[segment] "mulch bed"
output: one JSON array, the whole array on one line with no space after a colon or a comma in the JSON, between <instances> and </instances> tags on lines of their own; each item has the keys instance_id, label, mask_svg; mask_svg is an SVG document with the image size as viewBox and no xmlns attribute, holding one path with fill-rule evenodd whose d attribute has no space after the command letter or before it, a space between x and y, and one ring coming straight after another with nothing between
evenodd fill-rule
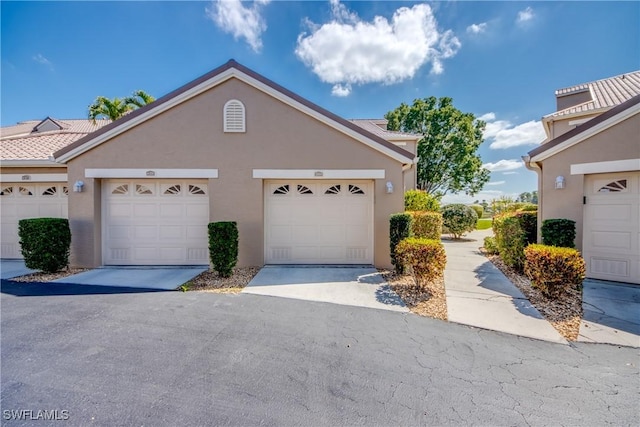
<instances>
[{"instance_id":1,"label":"mulch bed","mask_svg":"<svg viewBox=\"0 0 640 427\"><path fill-rule=\"evenodd\" d=\"M228 278L220 277L217 272L210 270L204 272L194 278L188 283L187 287L189 291L197 291L221 293L240 293L259 271L261 267L245 267L243 268L235 268L232 276Z\"/></svg>"},{"instance_id":2,"label":"mulch bed","mask_svg":"<svg viewBox=\"0 0 640 427\"><path fill-rule=\"evenodd\" d=\"M525 276L518 273L504 263L498 255L489 255L485 253L491 262L507 276L510 280L525 296L531 303L552 326L564 337L571 342L577 339L583 314L582 305L582 289L569 288L558 299L550 299L544 296L541 291L531 285L530 280Z\"/></svg>"},{"instance_id":3,"label":"mulch bed","mask_svg":"<svg viewBox=\"0 0 640 427\"><path fill-rule=\"evenodd\" d=\"M54 273L50 273L38 272L10 279L11 281L20 282L39 282L44 283L63 278L83 272L90 270L86 268L69 268L59 272Z\"/></svg>"},{"instance_id":4,"label":"mulch bed","mask_svg":"<svg viewBox=\"0 0 640 427\"><path fill-rule=\"evenodd\" d=\"M441 277L433 282L425 284L421 287L417 286L416 282L413 276L408 274L404 275L397 275L394 271L381 270L381 274L394 292L398 294L410 311L421 316L430 317L447 321L447 313L446 296L444 282L444 278Z\"/></svg>"}]
</instances>

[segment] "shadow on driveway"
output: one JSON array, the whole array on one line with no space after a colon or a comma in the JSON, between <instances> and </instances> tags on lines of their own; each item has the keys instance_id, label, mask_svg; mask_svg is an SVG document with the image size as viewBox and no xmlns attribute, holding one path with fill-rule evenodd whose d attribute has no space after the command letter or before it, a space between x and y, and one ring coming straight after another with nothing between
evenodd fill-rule
<instances>
[{"instance_id":1,"label":"shadow on driveway","mask_svg":"<svg viewBox=\"0 0 640 427\"><path fill-rule=\"evenodd\" d=\"M165 290L143 288L121 287L94 285L86 285L59 283L21 282L17 282L6 280L0 280L0 292L6 294L22 297L41 296L91 295L106 294L150 293L148 292L168 292Z\"/></svg>"}]
</instances>

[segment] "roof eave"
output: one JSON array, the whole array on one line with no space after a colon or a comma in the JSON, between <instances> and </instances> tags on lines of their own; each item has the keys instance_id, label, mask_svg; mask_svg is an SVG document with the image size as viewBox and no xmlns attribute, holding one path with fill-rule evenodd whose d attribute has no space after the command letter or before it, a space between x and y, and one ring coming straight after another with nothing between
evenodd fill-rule
<instances>
[{"instance_id":1,"label":"roof eave","mask_svg":"<svg viewBox=\"0 0 640 427\"><path fill-rule=\"evenodd\" d=\"M50 159L8 159L6 160L0 160L0 167L59 167L63 168L67 166Z\"/></svg>"}]
</instances>

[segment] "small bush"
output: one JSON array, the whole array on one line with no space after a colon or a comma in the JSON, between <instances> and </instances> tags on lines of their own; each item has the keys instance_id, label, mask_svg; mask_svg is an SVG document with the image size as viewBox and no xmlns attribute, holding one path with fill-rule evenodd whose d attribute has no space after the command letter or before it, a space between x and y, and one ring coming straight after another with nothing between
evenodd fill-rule
<instances>
[{"instance_id":1,"label":"small bush","mask_svg":"<svg viewBox=\"0 0 640 427\"><path fill-rule=\"evenodd\" d=\"M446 256L444 248L440 240L423 239L415 238L408 238L401 241L396 248L396 255L401 263L406 267L410 267L415 279L416 283L420 287L426 283L430 283L443 275L446 262Z\"/></svg>"},{"instance_id":2,"label":"small bush","mask_svg":"<svg viewBox=\"0 0 640 427\"><path fill-rule=\"evenodd\" d=\"M484 209L483 206L476 204L472 204L468 206L473 209L476 212L478 219L482 218L484 213Z\"/></svg>"},{"instance_id":3,"label":"small bush","mask_svg":"<svg viewBox=\"0 0 640 427\"><path fill-rule=\"evenodd\" d=\"M484 238L484 244L483 246L488 254L495 255L499 253L499 251L497 246L496 239L493 237L489 236Z\"/></svg>"},{"instance_id":4,"label":"small bush","mask_svg":"<svg viewBox=\"0 0 640 427\"><path fill-rule=\"evenodd\" d=\"M209 243L210 259L213 267L221 277L230 277L233 273L233 268L236 266L238 257L238 231L236 222L213 222L208 224L209 238Z\"/></svg>"},{"instance_id":5,"label":"small bush","mask_svg":"<svg viewBox=\"0 0 640 427\"><path fill-rule=\"evenodd\" d=\"M520 211L515 213L516 219L517 217L524 234L524 246L526 247L528 244L537 243L537 211Z\"/></svg>"},{"instance_id":6,"label":"small bush","mask_svg":"<svg viewBox=\"0 0 640 427\"><path fill-rule=\"evenodd\" d=\"M71 240L71 234L68 219L56 218L31 218L20 220L18 233L20 240L21 250L26 266L31 269L38 270L49 273L53 273L59 271L68 266Z\"/></svg>"},{"instance_id":7,"label":"small bush","mask_svg":"<svg viewBox=\"0 0 640 427\"><path fill-rule=\"evenodd\" d=\"M537 204L530 203L526 203L518 210L526 212L531 211L537 211L538 209L538 208Z\"/></svg>"},{"instance_id":8,"label":"small bush","mask_svg":"<svg viewBox=\"0 0 640 427\"><path fill-rule=\"evenodd\" d=\"M410 229L410 235L413 237L429 239L440 240L442 232L442 226L443 222L442 215L438 212L415 211L410 213L412 219Z\"/></svg>"},{"instance_id":9,"label":"small bush","mask_svg":"<svg viewBox=\"0 0 640 427\"><path fill-rule=\"evenodd\" d=\"M541 290L544 295L549 298L556 298L562 294L567 289L571 287L579 287L584 279L586 270L584 261L579 252L575 249L569 248L532 244L527 247L524 252L526 258L524 270L526 275L530 278L533 286Z\"/></svg>"},{"instance_id":10,"label":"small bush","mask_svg":"<svg viewBox=\"0 0 640 427\"><path fill-rule=\"evenodd\" d=\"M410 236L412 218L410 214L406 213L391 214L390 221L390 251L391 261L397 274L404 274L404 269L403 264L396 258L396 247L402 240Z\"/></svg>"},{"instance_id":11,"label":"small bush","mask_svg":"<svg viewBox=\"0 0 640 427\"><path fill-rule=\"evenodd\" d=\"M474 230L476 226L478 218L476 212L471 208L463 204L451 204L442 207L443 225L449 233L453 235L454 239L459 239L463 234Z\"/></svg>"},{"instance_id":12,"label":"small bush","mask_svg":"<svg viewBox=\"0 0 640 427\"><path fill-rule=\"evenodd\" d=\"M404 197L405 211L423 211L438 212L440 209L440 205L439 200L435 197L429 194L424 191L418 190L410 190L404 193Z\"/></svg>"},{"instance_id":13,"label":"small bush","mask_svg":"<svg viewBox=\"0 0 640 427\"><path fill-rule=\"evenodd\" d=\"M575 221L567 219L548 219L543 221L541 229L542 239L542 244L547 245L560 247L575 248L575 240L576 232Z\"/></svg>"},{"instance_id":14,"label":"small bush","mask_svg":"<svg viewBox=\"0 0 640 427\"><path fill-rule=\"evenodd\" d=\"M508 212L495 217L493 223L493 228L495 236L497 248L502 259L507 265L513 268L518 272L522 272L524 261L525 233L521 226L518 218L512 213Z\"/></svg>"}]
</instances>

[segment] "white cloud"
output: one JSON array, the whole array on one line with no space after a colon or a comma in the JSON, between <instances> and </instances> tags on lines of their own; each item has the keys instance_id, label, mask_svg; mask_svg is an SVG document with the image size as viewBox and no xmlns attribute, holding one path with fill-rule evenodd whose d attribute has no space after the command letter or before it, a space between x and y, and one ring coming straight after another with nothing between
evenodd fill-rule
<instances>
[{"instance_id":1,"label":"white cloud","mask_svg":"<svg viewBox=\"0 0 640 427\"><path fill-rule=\"evenodd\" d=\"M32 59L36 62L40 64L44 65L50 68L51 69L53 69L53 65L52 62L45 57L40 53L37 53L39 54L33 56Z\"/></svg>"},{"instance_id":2,"label":"white cloud","mask_svg":"<svg viewBox=\"0 0 640 427\"><path fill-rule=\"evenodd\" d=\"M299 34L295 51L297 57L324 82L335 85L332 92L344 92L345 85L373 83L393 84L412 78L420 67L426 63L432 63L432 74L440 74L445 69L441 60L453 57L461 47L461 43L451 30L440 32L435 18L429 5L419 4L410 8L402 7L396 10L391 20L377 15L371 22L362 21L356 13L352 12L337 0L331 0L332 19L328 22L320 25L305 20L310 32Z\"/></svg>"},{"instance_id":3,"label":"white cloud","mask_svg":"<svg viewBox=\"0 0 640 427\"><path fill-rule=\"evenodd\" d=\"M334 96L341 97L345 97L349 95L351 93L352 89L351 85L347 83L348 84L335 84L332 88L332 95Z\"/></svg>"},{"instance_id":4,"label":"white cloud","mask_svg":"<svg viewBox=\"0 0 640 427\"><path fill-rule=\"evenodd\" d=\"M485 22L478 24L473 24L467 27L466 31L469 33L473 34L477 34L485 32L488 24Z\"/></svg>"},{"instance_id":5,"label":"white cloud","mask_svg":"<svg viewBox=\"0 0 640 427\"><path fill-rule=\"evenodd\" d=\"M506 181L502 180L504 181L499 181L489 182L484 185L491 186L495 186L502 185L506 183Z\"/></svg>"},{"instance_id":6,"label":"white cloud","mask_svg":"<svg viewBox=\"0 0 640 427\"><path fill-rule=\"evenodd\" d=\"M486 122L486 127L483 135L485 139L492 140L490 144L490 149L504 149L521 146L533 145L537 145L545 139L546 135L543 127L540 121L530 121L516 125L506 120L496 120L496 114L489 112L478 118Z\"/></svg>"},{"instance_id":7,"label":"white cloud","mask_svg":"<svg viewBox=\"0 0 640 427\"><path fill-rule=\"evenodd\" d=\"M517 18L517 22L519 23L523 23L529 21L533 19L535 15L533 9L530 7L528 7L523 10L518 12Z\"/></svg>"},{"instance_id":8,"label":"white cloud","mask_svg":"<svg viewBox=\"0 0 640 427\"><path fill-rule=\"evenodd\" d=\"M268 28L261 14L261 7L268 4L270 0L258 0L253 2L250 7L245 7L240 0L213 0L211 6L206 8L206 12L209 18L222 30L233 35L236 40L241 38L245 40L255 52L259 52L262 47L262 42L261 35Z\"/></svg>"},{"instance_id":9,"label":"white cloud","mask_svg":"<svg viewBox=\"0 0 640 427\"><path fill-rule=\"evenodd\" d=\"M518 172L512 171L507 171L509 172L504 172L501 174L506 175L510 175L519 174Z\"/></svg>"},{"instance_id":10,"label":"white cloud","mask_svg":"<svg viewBox=\"0 0 640 427\"><path fill-rule=\"evenodd\" d=\"M482 166L492 172L507 171L516 169L520 168L524 166L523 162L521 160L513 159L504 159L494 163L486 163Z\"/></svg>"}]
</instances>

